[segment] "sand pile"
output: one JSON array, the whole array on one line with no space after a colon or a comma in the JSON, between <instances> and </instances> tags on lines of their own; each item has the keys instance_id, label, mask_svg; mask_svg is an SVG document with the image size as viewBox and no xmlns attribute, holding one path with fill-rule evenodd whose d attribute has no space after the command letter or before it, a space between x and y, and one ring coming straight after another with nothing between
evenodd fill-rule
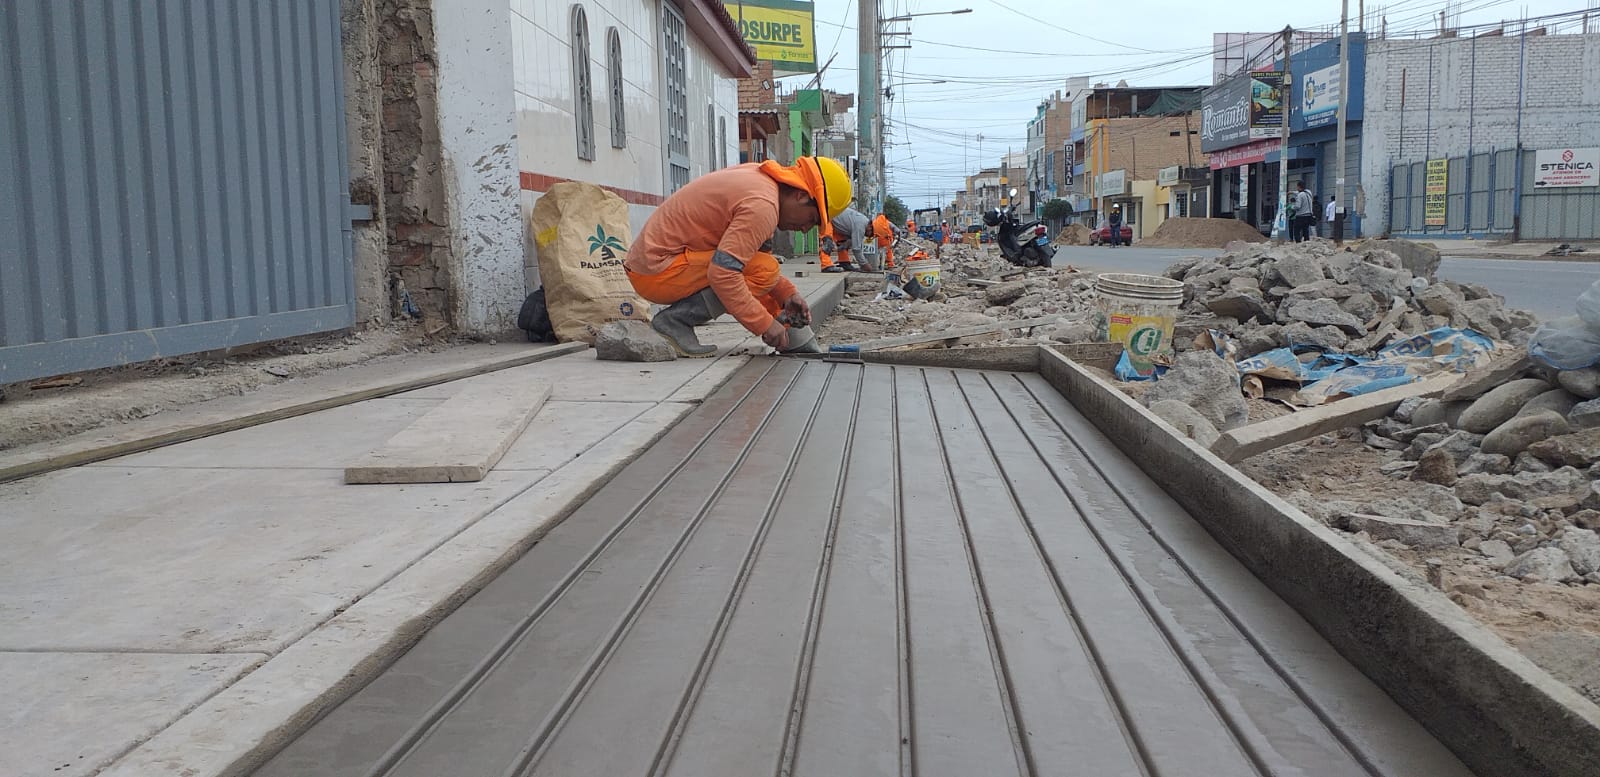
<instances>
[{"instance_id":1,"label":"sand pile","mask_svg":"<svg viewBox=\"0 0 1600 777\"><path fill-rule=\"evenodd\" d=\"M1229 218L1169 218L1150 236L1139 241L1140 247L1209 248L1222 248L1232 241L1263 242L1267 240L1255 228L1240 220Z\"/></svg>"},{"instance_id":2,"label":"sand pile","mask_svg":"<svg viewBox=\"0 0 1600 777\"><path fill-rule=\"evenodd\" d=\"M1088 228L1081 224L1069 224L1056 235L1055 242L1060 245L1083 246L1088 245L1091 232Z\"/></svg>"}]
</instances>

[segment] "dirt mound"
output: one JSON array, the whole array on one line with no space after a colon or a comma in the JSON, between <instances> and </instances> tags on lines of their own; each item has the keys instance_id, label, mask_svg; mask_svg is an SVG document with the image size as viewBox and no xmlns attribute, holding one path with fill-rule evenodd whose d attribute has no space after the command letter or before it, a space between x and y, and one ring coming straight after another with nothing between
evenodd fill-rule
<instances>
[{"instance_id":1,"label":"dirt mound","mask_svg":"<svg viewBox=\"0 0 1600 777\"><path fill-rule=\"evenodd\" d=\"M1169 218L1150 236L1139 241L1140 247L1207 248L1221 248L1234 241L1255 242L1266 242L1266 238L1261 235L1257 229L1242 221L1230 218Z\"/></svg>"},{"instance_id":2,"label":"dirt mound","mask_svg":"<svg viewBox=\"0 0 1600 777\"><path fill-rule=\"evenodd\" d=\"M1090 230L1081 224L1069 224L1056 235L1055 242L1062 245L1084 246L1089 244Z\"/></svg>"}]
</instances>

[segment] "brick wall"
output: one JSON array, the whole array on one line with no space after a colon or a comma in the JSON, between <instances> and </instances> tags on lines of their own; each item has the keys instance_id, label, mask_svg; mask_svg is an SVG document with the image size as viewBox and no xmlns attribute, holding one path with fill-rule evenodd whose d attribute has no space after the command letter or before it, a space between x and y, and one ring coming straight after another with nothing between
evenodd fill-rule
<instances>
[{"instance_id":1,"label":"brick wall","mask_svg":"<svg viewBox=\"0 0 1600 777\"><path fill-rule=\"evenodd\" d=\"M1362 150L1361 183L1366 195L1366 231L1379 234L1388 224L1389 171L1396 163L1457 156L1512 147L1517 144L1519 64L1525 68L1525 92L1521 120L1522 147L1600 146L1600 78L1600 34L1583 35L1528 36L1524 55L1521 36L1469 39L1373 40L1368 44Z\"/></svg>"},{"instance_id":2,"label":"brick wall","mask_svg":"<svg viewBox=\"0 0 1600 777\"><path fill-rule=\"evenodd\" d=\"M1200 117L1195 113L1187 117L1181 116L1124 118L1108 119L1106 144L1108 163L1099 167L1100 172L1125 168L1128 172L1128 180L1154 180L1161 168L1177 165L1191 166L1205 164L1206 157L1200 150ZM1093 154L1102 146L1097 142L1092 142L1088 153Z\"/></svg>"},{"instance_id":3,"label":"brick wall","mask_svg":"<svg viewBox=\"0 0 1600 777\"><path fill-rule=\"evenodd\" d=\"M758 62L752 77L738 80L738 106L740 111L760 110L769 108L775 103L773 65L769 62Z\"/></svg>"}]
</instances>

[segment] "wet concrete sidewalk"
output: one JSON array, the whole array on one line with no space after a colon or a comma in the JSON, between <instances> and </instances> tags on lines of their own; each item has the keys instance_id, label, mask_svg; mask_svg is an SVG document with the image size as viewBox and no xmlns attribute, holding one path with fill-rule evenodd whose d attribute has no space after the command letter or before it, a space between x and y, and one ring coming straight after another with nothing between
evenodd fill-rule
<instances>
[{"instance_id":1,"label":"wet concrete sidewalk","mask_svg":"<svg viewBox=\"0 0 1600 777\"><path fill-rule=\"evenodd\" d=\"M0 775L216 775L269 750L362 682L524 551L542 533L711 394L747 362L760 343L731 321L707 326L704 338L725 346L722 358L645 364L600 362L588 351L0 484ZM549 381L555 393L494 471L479 483L390 486L345 486L342 468L472 381L517 381ZM813 305L839 282L827 276L796 280Z\"/></svg>"},{"instance_id":2,"label":"wet concrete sidewalk","mask_svg":"<svg viewBox=\"0 0 1600 777\"><path fill-rule=\"evenodd\" d=\"M1464 777L1471 772L1247 571L1037 374L966 371L757 359L384 673L257 772L261 777L388 775L568 775L735 777L759 774L887 776L1058 775L1316 775L1320 777Z\"/></svg>"}]
</instances>

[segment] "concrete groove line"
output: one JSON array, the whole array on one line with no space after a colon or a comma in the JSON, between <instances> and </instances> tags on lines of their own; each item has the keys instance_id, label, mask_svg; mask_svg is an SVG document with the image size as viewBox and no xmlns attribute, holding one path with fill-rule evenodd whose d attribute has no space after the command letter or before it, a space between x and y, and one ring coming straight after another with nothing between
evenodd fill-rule
<instances>
[{"instance_id":1,"label":"concrete groove line","mask_svg":"<svg viewBox=\"0 0 1600 777\"><path fill-rule=\"evenodd\" d=\"M650 777L662 777L670 766L691 710L698 701L711 665L720 651L739 599L745 590L753 567L770 531L771 525L788 490L802 453L811 438L815 425L809 422L803 428L799 441L792 447L788 463L769 500L758 527L741 559L735 580L723 602L704 649L698 660L690 681L673 715L673 719L650 767ZM834 380L834 370L828 369L814 400L810 417L814 420ZM796 383L801 373L817 370L814 365L806 364L796 374ZM807 622L805 633L812 631L812 624Z\"/></svg>"},{"instance_id":2,"label":"concrete groove line","mask_svg":"<svg viewBox=\"0 0 1600 777\"><path fill-rule=\"evenodd\" d=\"M843 504L845 482L849 475L849 464L853 456L858 426L861 398L865 384L866 369L862 366L856 368L857 378L844 447L834 488L834 497L828 526L823 534L823 547L812 584L811 607L806 620L807 628L802 637L802 650L791 692L780 757L775 765L775 777L792 777L798 749L804 709L808 698L817 642L834 560L834 549L837 544ZM830 372L836 373L842 368L838 365L829 365Z\"/></svg>"},{"instance_id":3,"label":"concrete groove line","mask_svg":"<svg viewBox=\"0 0 1600 777\"><path fill-rule=\"evenodd\" d=\"M604 535L599 543L574 566L573 571L561 579L497 645L437 702L377 761L363 774L367 777L380 777L396 768L432 730L485 680L488 676L514 649L548 609L553 606L580 576L582 572L637 516L642 510L685 466L690 457L686 456L667 476L659 480L655 488L641 497L626 517ZM723 417L710 427L693 447L691 452L698 452L739 407L739 403L733 403ZM746 392L746 396L760 384L757 379Z\"/></svg>"},{"instance_id":4,"label":"concrete groove line","mask_svg":"<svg viewBox=\"0 0 1600 777\"><path fill-rule=\"evenodd\" d=\"M1016 510L1024 533L1034 550L1037 559L1051 580L1053 592L1060 603L1063 613L1089 659L1095 681L1103 690L1104 697L1114 708L1117 726L1122 732L1130 753L1142 777L1154 777L1156 772L1144 739L1132 727L1128 701L1118 689L1116 681L1109 675L1104 657L1066 586L1054 561L1044 549L1030 513L1018 499L1013 481L995 448L988 428L980 422L978 428L991 454L995 468L1002 475L1001 480ZM996 404L1006 415L1020 438L1028 439L1013 410L995 390L988 373L975 373L971 380L981 380ZM958 379L957 384L974 418L978 415L966 382ZM1048 469L1048 463L1039 457L1040 467Z\"/></svg>"},{"instance_id":5,"label":"concrete groove line","mask_svg":"<svg viewBox=\"0 0 1600 777\"><path fill-rule=\"evenodd\" d=\"M1064 437L1096 472L1143 530L1182 571L1186 582L1203 595L1242 640L1246 642L1301 704L1306 707L1351 760L1374 777L1382 777L1369 759L1359 754L1342 731L1310 696L1243 626L1241 622L1194 570L1157 531L1125 489L1114 484L1105 469L1089 454L1087 444L1065 424L1055 409L1043 402L1038 403ZM1183 631L1169 616L1160 617L1162 628L1183 664L1209 698L1257 769L1263 774L1273 774L1277 771L1269 765L1267 753L1280 754L1246 710L1228 685L1209 668L1209 664L1194 645L1178 640L1177 635ZM1136 584L1136 591L1149 610L1155 595L1149 583L1133 573L1126 560L1119 557L1115 561ZM1019 385L1038 401L1034 388L1019 378Z\"/></svg>"},{"instance_id":6,"label":"concrete groove line","mask_svg":"<svg viewBox=\"0 0 1600 777\"><path fill-rule=\"evenodd\" d=\"M560 730L639 617L668 572L681 555L703 520L726 489L744 456L748 454L779 408L787 400L802 372L797 368L788 378L782 394L764 413L760 424L751 432L738 457L705 500L631 604L563 694L561 700L538 726L511 764L503 773L504 777L527 777L543 755L553 738ZM668 480L676 478L699 451L698 446L672 474L658 483L657 492ZM590 557L574 571L573 580L594 560ZM770 375L777 366L776 362L768 368L766 375Z\"/></svg>"},{"instance_id":7,"label":"concrete groove line","mask_svg":"<svg viewBox=\"0 0 1600 777\"><path fill-rule=\"evenodd\" d=\"M991 597L974 546L974 541L965 503L960 495L955 471L950 460L950 450L944 423L940 419L932 385L928 380L928 369L918 369L928 397L928 409L933 422L933 433L939 444L939 456L945 471L947 484L974 590L982 604L980 622L992 659L992 665L1018 766L1026 777L1032 777L1038 773L1034 757L1028 742L1022 733L1021 714L1014 690L1014 681L1005 651L998 637ZM975 428L981 426L968 407L968 415ZM952 371L950 380L956 381Z\"/></svg>"},{"instance_id":8,"label":"concrete groove line","mask_svg":"<svg viewBox=\"0 0 1600 777\"><path fill-rule=\"evenodd\" d=\"M1259 639L1227 603L1163 537L1125 489L1116 485L1103 466L1093 460L1082 441L1070 432L1053 410L1041 402L1040 406L1118 498L1149 535L1178 566L1193 586L1207 598L1241 638L1245 640L1292 693L1318 720L1332 739L1338 743L1350 758L1372 777L1391 777L1390 773L1384 769L1337 724L1330 713ZM1038 401L1033 388L1019 378L1017 383ZM1257 755L1252 747L1252 757ZM1193 658L1203 663L1199 657Z\"/></svg>"},{"instance_id":9,"label":"concrete groove line","mask_svg":"<svg viewBox=\"0 0 1600 777\"><path fill-rule=\"evenodd\" d=\"M894 492L895 562L897 606L896 611L900 678L900 741L902 777L916 777L916 734L913 710L912 661L909 622L909 591L906 579L905 506L904 481L902 470L899 394L898 388L899 374L895 368L889 366L891 419L890 427L892 439L891 450L893 459L890 469L893 478Z\"/></svg>"},{"instance_id":10,"label":"concrete groove line","mask_svg":"<svg viewBox=\"0 0 1600 777\"><path fill-rule=\"evenodd\" d=\"M1235 743L1261 777L1272 777L1273 771L1266 766L1263 754L1243 736L1242 713L1223 703L1223 696L1199 669L1204 660L1193 654L1191 647L1180 642L1176 635L1182 630L1168 619L1159 615L1153 601L1154 595L1120 555L1112 551L1102 529L1089 518L1091 512L1084 508L1084 500L1077 490L1063 482L1055 467L1048 467L1062 491L1084 517L1086 526L1111 562L1122 576L1144 611L1204 698L1212 708ZM1063 436L1092 466L1101 480L1105 480L1105 474L1094 462L1084 445L1069 432L1051 410L1038 400L1031 387L1020 379L1012 376L1052 420ZM1038 449L1038 443L1028 434L1031 443ZM1041 459L1048 461L1040 450ZM1114 493L1122 494L1112 486Z\"/></svg>"}]
</instances>

